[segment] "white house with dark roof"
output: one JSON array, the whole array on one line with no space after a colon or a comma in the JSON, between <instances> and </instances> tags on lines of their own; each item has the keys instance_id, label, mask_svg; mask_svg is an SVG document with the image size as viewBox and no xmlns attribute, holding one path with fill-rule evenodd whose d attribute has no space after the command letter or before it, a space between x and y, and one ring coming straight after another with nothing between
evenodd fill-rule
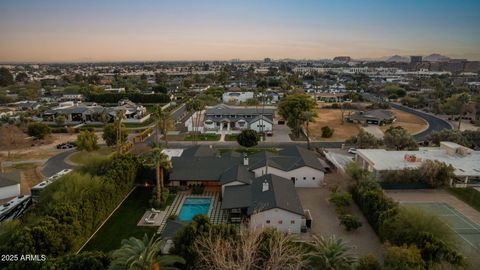
<instances>
[{"instance_id":1,"label":"white house with dark roof","mask_svg":"<svg viewBox=\"0 0 480 270\"><path fill-rule=\"evenodd\" d=\"M201 118L202 123L201 131L215 133L225 132L238 133L245 129L252 129L258 132L269 132L273 129L275 113L275 109L270 107L265 108L259 107L242 107L230 106L223 104L216 106L207 108ZM192 131L194 122L193 120L186 120L187 130Z\"/></svg>"},{"instance_id":2,"label":"white house with dark roof","mask_svg":"<svg viewBox=\"0 0 480 270\"><path fill-rule=\"evenodd\" d=\"M184 186L200 184L212 188L217 187L222 195L222 209L227 216L229 221L234 223L248 220L251 227L266 226L274 227L284 232L299 233L305 226L305 216L296 192L295 187L320 187L323 181L325 170L325 163L321 162L314 152L298 146L289 146L274 153L266 151L247 156L236 152L231 152L220 155L212 148L205 146L196 146L184 150L180 156L171 156L172 170L169 176L170 186Z\"/></svg>"}]
</instances>

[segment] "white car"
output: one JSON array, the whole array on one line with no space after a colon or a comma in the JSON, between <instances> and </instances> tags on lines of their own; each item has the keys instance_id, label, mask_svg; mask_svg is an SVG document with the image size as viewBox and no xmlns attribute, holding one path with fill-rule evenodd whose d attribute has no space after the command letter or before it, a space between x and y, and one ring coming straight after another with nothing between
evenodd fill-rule
<instances>
[{"instance_id":1,"label":"white car","mask_svg":"<svg viewBox=\"0 0 480 270\"><path fill-rule=\"evenodd\" d=\"M348 153L352 154L356 154L356 148L349 148L348 151Z\"/></svg>"}]
</instances>

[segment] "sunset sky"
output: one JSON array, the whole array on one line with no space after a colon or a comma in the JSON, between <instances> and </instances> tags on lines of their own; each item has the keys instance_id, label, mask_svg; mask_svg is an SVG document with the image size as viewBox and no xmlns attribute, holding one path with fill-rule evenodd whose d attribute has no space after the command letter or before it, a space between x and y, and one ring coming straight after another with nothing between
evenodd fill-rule
<instances>
[{"instance_id":1,"label":"sunset sky","mask_svg":"<svg viewBox=\"0 0 480 270\"><path fill-rule=\"evenodd\" d=\"M268 57L276 59L282 58L313 59L331 58L337 55L348 55L355 58L375 58L397 54L404 55L439 53L452 57L480 60L480 1L409 0L395 1L361 1L357 0L321 1L235 0L213 1L192 0L163 1L159 0L125 1L16 0L0 0L0 61L52 62L57 61L124 61L147 60L225 60L236 58L247 60Z\"/></svg>"}]
</instances>

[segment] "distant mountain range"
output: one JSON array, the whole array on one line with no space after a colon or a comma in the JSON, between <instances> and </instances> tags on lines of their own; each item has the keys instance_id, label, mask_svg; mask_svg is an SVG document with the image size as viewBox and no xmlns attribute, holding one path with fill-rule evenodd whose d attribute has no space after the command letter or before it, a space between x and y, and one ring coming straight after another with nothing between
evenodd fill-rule
<instances>
[{"instance_id":1,"label":"distant mountain range","mask_svg":"<svg viewBox=\"0 0 480 270\"><path fill-rule=\"evenodd\" d=\"M450 59L449 57L436 53L434 53L423 57L423 61L435 62L446 61ZM393 56L384 58L386 62L410 62L410 56L405 56L395 55Z\"/></svg>"}]
</instances>

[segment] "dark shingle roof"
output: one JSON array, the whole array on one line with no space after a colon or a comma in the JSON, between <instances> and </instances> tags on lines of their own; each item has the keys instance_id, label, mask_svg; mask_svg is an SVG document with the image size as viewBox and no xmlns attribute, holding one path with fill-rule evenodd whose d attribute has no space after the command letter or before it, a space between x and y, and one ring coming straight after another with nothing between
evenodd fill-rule
<instances>
[{"instance_id":1,"label":"dark shingle roof","mask_svg":"<svg viewBox=\"0 0 480 270\"><path fill-rule=\"evenodd\" d=\"M220 183L223 185L231 182L238 181L249 185L254 177L254 173L250 172L243 164L239 164L233 166L229 168L223 172L220 178Z\"/></svg>"},{"instance_id":2,"label":"dark shingle roof","mask_svg":"<svg viewBox=\"0 0 480 270\"><path fill-rule=\"evenodd\" d=\"M218 157L216 156L212 157L208 156L192 157L183 157L183 153L181 157L173 157L171 159L173 170L170 175L170 180L183 181L218 181L223 173L228 169L242 162L242 158L238 157Z\"/></svg>"},{"instance_id":3,"label":"dark shingle roof","mask_svg":"<svg viewBox=\"0 0 480 270\"><path fill-rule=\"evenodd\" d=\"M0 173L0 187L3 187L15 185L20 183L21 177L20 171L12 171L14 172L4 173Z\"/></svg>"},{"instance_id":4,"label":"dark shingle roof","mask_svg":"<svg viewBox=\"0 0 480 270\"><path fill-rule=\"evenodd\" d=\"M197 145L186 149L182 152L182 157L212 157L216 156L216 151L208 146L201 145Z\"/></svg>"},{"instance_id":5,"label":"dark shingle roof","mask_svg":"<svg viewBox=\"0 0 480 270\"><path fill-rule=\"evenodd\" d=\"M314 152L302 147L296 146L288 146L278 152L278 154L269 152L266 151L249 156L250 168L251 170L266 166L267 160L268 158L268 166L276 168L284 171L288 171L296 169L302 167L306 166L323 171L325 171L325 169Z\"/></svg>"},{"instance_id":6,"label":"dark shingle roof","mask_svg":"<svg viewBox=\"0 0 480 270\"><path fill-rule=\"evenodd\" d=\"M224 209L242 208L246 208L250 207L251 203L251 185L237 185L235 186L226 186L223 195L222 203L221 208Z\"/></svg>"},{"instance_id":7,"label":"dark shingle roof","mask_svg":"<svg viewBox=\"0 0 480 270\"><path fill-rule=\"evenodd\" d=\"M217 106L209 108L206 109L205 115L230 115L228 114L235 115L257 115L261 114L266 115L274 115L274 109L264 108L266 109L258 108L250 108L236 107L228 106L224 104L222 104Z\"/></svg>"},{"instance_id":8,"label":"dark shingle roof","mask_svg":"<svg viewBox=\"0 0 480 270\"><path fill-rule=\"evenodd\" d=\"M251 185L251 203L248 209L248 214L251 214L275 208L279 208L296 214L303 215L304 212L292 181L272 174L268 174L255 179ZM264 185L268 185L268 189L264 190Z\"/></svg>"}]
</instances>

